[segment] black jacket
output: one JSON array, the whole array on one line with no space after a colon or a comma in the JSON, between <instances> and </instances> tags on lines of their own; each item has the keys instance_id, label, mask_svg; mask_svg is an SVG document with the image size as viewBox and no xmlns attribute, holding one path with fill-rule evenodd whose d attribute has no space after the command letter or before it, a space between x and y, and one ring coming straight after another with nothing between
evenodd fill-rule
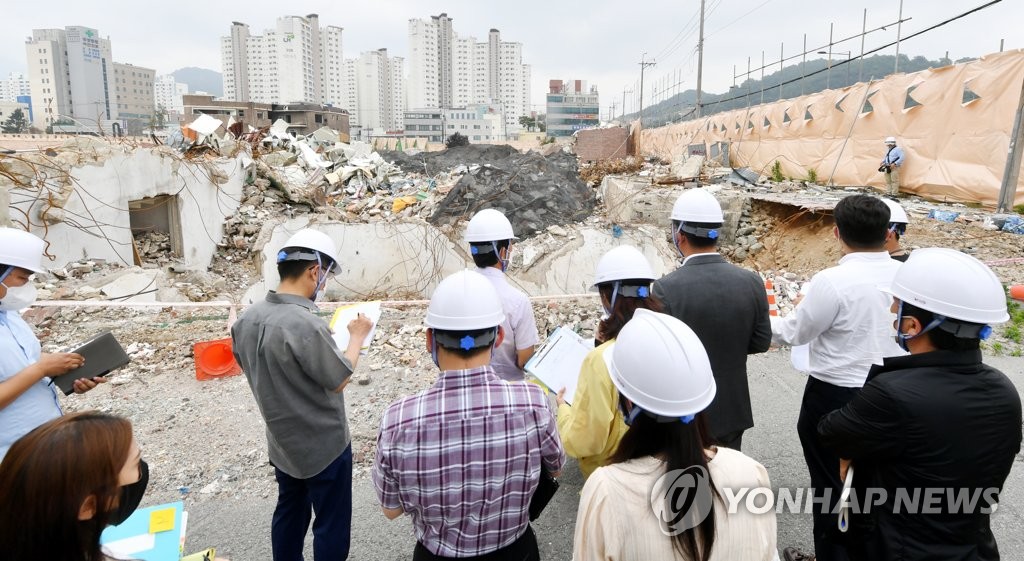
<instances>
[{"instance_id":1,"label":"black jacket","mask_svg":"<svg viewBox=\"0 0 1024 561\"><path fill-rule=\"evenodd\" d=\"M721 437L752 427L753 422L746 365L747 354L766 352L771 344L771 327L764 283L757 274L728 263L719 254L695 255L684 265L654 283L653 294L662 304L664 313L674 316L692 328L706 349L717 385L717 396L706 412L712 437Z\"/></svg>"},{"instance_id":2,"label":"black jacket","mask_svg":"<svg viewBox=\"0 0 1024 561\"><path fill-rule=\"evenodd\" d=\"M985 507L996 502L1022 443L1022 415L1020 395L1009 379L999 371L981 363L981 351L936 351L886 359L883 366L873 366L860 393L848 405L824 417L817 428L823 443L844 458L853 459L855 487L884 490L887 500L872 509L874 528L866 541L866 559L907 560L996 560L999 556ZM926 504L926 490L930 488L952 490L953 496L980 497L977 508L955 508L946 500ZM936 511L912 514L906 506L919 491L921 508L931 505ZM902 508L896 509L898 489L903 489ZM938 494L948 498L950 490Z\"/></svg>"}]
</instances>

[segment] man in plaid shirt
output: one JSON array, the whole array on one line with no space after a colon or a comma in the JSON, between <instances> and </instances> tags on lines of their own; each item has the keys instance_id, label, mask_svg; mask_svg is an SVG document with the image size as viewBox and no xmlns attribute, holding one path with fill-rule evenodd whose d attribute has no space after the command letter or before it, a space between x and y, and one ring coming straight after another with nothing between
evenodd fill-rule
<instances>
[{"instance_id":1,"label":"man in plaid shirt","mask_svg":"<svg viewBox=\"0 0 1024 561\"><path fill-rule=\"evenodd\" d=\"M538 544L529 524L528 508L543 469L557 476L565 460L554 417L542 389L528 382L506 382L497 377L489 365L492 349L501 343L503 313L499 297L488 280L474 271L463 271L447 277L436 289L427 311L427 344L442 374L432 388L393 403L383 414L372 478L384 512L390 520L407 513L411 516L417 538L414 561L444 559L539 560Z\"/></svg>"}]
</instances>

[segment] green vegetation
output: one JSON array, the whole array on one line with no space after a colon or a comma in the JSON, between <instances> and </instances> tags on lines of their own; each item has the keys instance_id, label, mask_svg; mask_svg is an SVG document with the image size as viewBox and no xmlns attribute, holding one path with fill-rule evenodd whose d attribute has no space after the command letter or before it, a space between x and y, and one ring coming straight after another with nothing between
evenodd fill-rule
<instances>
[{"instance_id":1,"label":"green vegetation","mask_svg":"<svg viewBox=\"0 0 1024 561\"><path fill-rule=\"evenodd\" d=\"M818 175L816 169L812 168L807 170L807 177L806 181L813 184L818 184Z\"/></svg>"},{"instance_id":2,"label":"green vegetation","mask_svg":"<svg viewBox=\"0 0 1024 561\"><path fill-rule=\"evenodd\" d=\"M457 132L451 135L445 140L445 144L446 148L452 148L460 146L466 146L470 144L468 137Z\"/></svg>"},{"instance_id":3,"label":"green vegetation","mask_svg":"<svg viewBox=\"0 0 1024 561\"><path fill-rule=\"evenodd\" d=\"M785 180L785 176L783 175L780 161L776 160L773 164L771 170L771 180L774 182L781 182Z\"/></svg>"},{"instance_id":4,"label":"green vegetation","mask_svg":"<svg viewBox=\"0 0 1024 561\"><path fill-rule=\"evenodd\" d=\"M1024 215L1024 204L1020 204L1013 207L1013 209L1016 213Z\"/></svg>"},{"instance_id":5,"label":"green vegetation","mask_svg":"<svg viewBox=\"0 0 1024 561\"><path fill-rule=\"evenodd\" d=\"M1004 350L1003 344L997 341L992 343L991 348L995 355L1002 355Z\"/></svg>"},{"instance_id":6,"label":"green vegetation","mask_svg":"<svg viewBox=\"0 0 1024 561\"><path fill-rule=\"evenodd\" d=\"M18 108L13 111L8 118L0 127L3 133L23 133L28 132L29 124L27 119L22 109Z\"/></svg>"}]
</instances>

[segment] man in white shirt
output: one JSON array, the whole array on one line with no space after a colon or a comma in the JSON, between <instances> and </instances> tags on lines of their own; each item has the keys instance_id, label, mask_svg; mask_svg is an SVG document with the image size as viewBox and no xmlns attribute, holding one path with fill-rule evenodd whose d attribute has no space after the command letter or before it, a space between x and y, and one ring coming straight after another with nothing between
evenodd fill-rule
<instances>
[{"instance_id":1,"label":"man in white shirt","mask_svg":"<svg viewBox=\"0 0 1024 561\"><path fill-rule=\"evenodd\" d=\"M816 502L814 516L815 557L822 561L845 560L849 558L836 527L836 517L831 513L839 498L842 486L839 476L839 458L821 444L817 435L817 425L822 417L843 406L858 393L872 364L881 364L884 357L904 354L895 343L890 298L878 290L879 286L890 284L901 263L890 258L885 246L890 211L881 199L866 195L852 195L841 200L834 209L835 230L843 255L837 266L822 271L814 276L807 293L794 312L785 318L772 317L773 344L809 345L809 377L804 394L797 428L815 496L826 497L828 508Z\"/></svg>"},{"instance_id":2,"label":"man in white shirt","mask_svg":"<svg viewBox=\"0 0 1024 561\"><path fill-rule=\"evenodd\" d=\"M509 262L512 242L516 239L511 222L497 209L484 209L474 215L467 226L465 237L478 272L487 278L498 293L504 309L505 319L502 325L505 335L501 342L492 353L491 366L499 377L508 381L522 381L525 377L524 367L534 353L535 346L539 343L539 336L531 302L525 294L510 285L505 274Z\"/></svg>"}]
</instances>

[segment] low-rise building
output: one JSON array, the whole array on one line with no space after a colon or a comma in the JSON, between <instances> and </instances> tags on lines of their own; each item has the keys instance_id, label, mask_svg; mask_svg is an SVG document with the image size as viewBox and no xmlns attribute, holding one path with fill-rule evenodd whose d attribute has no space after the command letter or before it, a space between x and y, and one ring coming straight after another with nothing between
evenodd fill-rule
<instances>
[{"instance_id":1,"label":"low-rise building","mask_svg":"<svg viewBox=\"0 0 1024 561\"><path fill-rule=\"evenodd\" d=\"M350 134L349 115L347 111L339 108L311 103L271 104L216 99L209 95L183 95L184 111L183 124L191 123L202 113L219 119L226 126L230 117L248 127L260 128L269 126L279 118L289 124L288 131L297 135L310 134L320 128L326 126L346 136Z\"/></svg>"},{"instance_id":2,"label":"low-rise building","mask_svg":"<svg viewBox=\"0 0 1024 561\"><path fill-rule=\"evenodd\" d=\"M452 134L459 133L465 136L472 142L492 142L506 139L504 118L499 105L487 104L474 104L463 108L441 109L418 109L406 111L404 116L405 130L404 136L408 138L424 138L429 142L442 142Z\"/></svg>"},{"instance_id":3,"label":"low-rise building","mask_svg":"<svg viewBox=\"0 0 1024 561\"><path fill-rule=\"evenodd\" d=\"M560 80L550 80L547 98L546 131L548 137L563 137L570 136L579 130L594 127L600 125L599 112L599 99L596 87L591 87L588 91L585 80L572 80L564 82Z\"/></svg>"}]
</instances>

